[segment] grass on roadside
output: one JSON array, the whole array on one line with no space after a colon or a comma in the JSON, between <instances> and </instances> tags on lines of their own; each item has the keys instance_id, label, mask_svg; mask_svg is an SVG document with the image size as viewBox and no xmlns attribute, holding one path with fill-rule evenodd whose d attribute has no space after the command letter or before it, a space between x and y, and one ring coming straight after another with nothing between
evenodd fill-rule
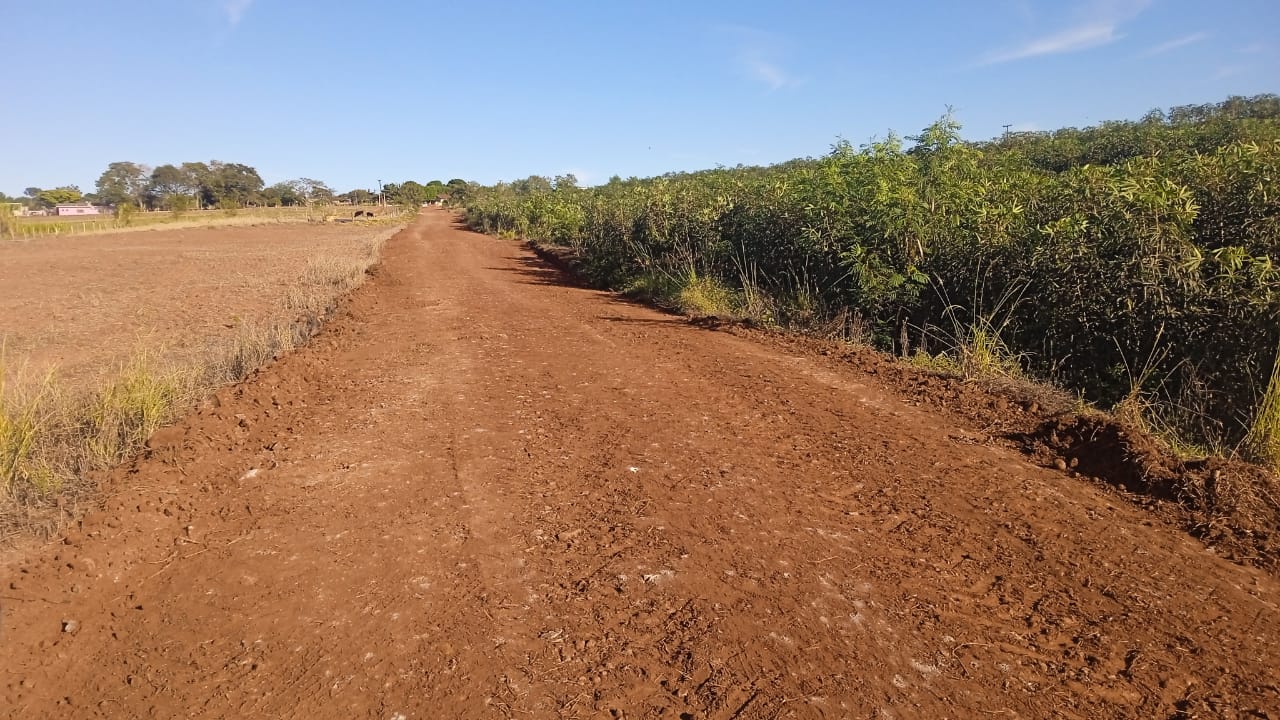
<instances>
[{"instance_id":1,"label":"grass on roadside","mask_svg":"<svg viewBox=\"0 0 1280 720\"><path fill-rule=\"evenodd\" d=\"M1248 454L1256 461L1280 473L1280 349L1278 349L1270 378L1252 422L1245 443Z\"/></svg>"}]
</instances>

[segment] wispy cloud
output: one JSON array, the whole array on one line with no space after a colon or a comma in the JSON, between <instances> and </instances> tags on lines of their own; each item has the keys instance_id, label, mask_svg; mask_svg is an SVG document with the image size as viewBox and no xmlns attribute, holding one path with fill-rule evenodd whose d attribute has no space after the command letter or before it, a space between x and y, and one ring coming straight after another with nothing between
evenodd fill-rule
<instances>
[{"instance_id":1,"label":"wispy cloud","mask_svg":"<svg viewBox=\"0 0 1280 720\"><path fill-rule=\"evenodd\" d=\"M1209 36L1204 32L1198 32L1168 41L1152 47L1142 52L1138 57L1149 57L1162 54L1187 46L1203 41Z\"/></svg>"},{"instance_id":2,"label":"wispy cloud","mask_svg":"<svg viewBox=\"0 0 1280 720\"><path fill-rule=\"evenodd\" d=\"M781 59L784 41L776 34L754 28L734 25L717 28L722 32L728 33L734 40L734 62L745 76L765 86L773 91L798 84L798 79L784 67Z\"/></svg>"},{"instance_id":3,"label":"wispy cloud","mask_svg":"<svg viewBox=\"0 0 1280 720\"><path fill-rule=\"evenodd\" d=\"M986 56L979 64L990 65L1048 55L1075 52L1112 43L1124 36L1117 33L1117 25L1112 23L1075 27L1033 40L1017 48L992 53Z\"/></svg>"},{"instance_id":4,"label":"wispy cloud","mask_svg":"<svg viewBox=\"0 0 1280 720\"><path fill-rule=\"evenodd\" d=\"M227 17L229 24L233 27L238 25L255 0L224 0L223 5L223 9Z\"/></svg>"},{"instance_id":5,"label":"wispy cloud","mask_svg":"<svg viewBox=\"0 0 1280 720\"><path fill-rule=\"evenodd\" d=\"M781 67L771 62L758 57L742 57L741 61L752 77L768 86L772 90L777 90L795 83L794 79Z\"/></svg>"},{"instance_id":6,"label":"wispy cloud","mask_svg":"<svg viewBox=\"0 0 1280 720\"><path fill-rule=\"evenodd\" d=\"M975 65L986 66L1052 55L1078 52L1110 44L1126 36L1120 32L1121 25L1137 16L1150 4L1150 0L1096 0L1076 8L1074 22L1059 30L1036 37L1017 46L993 51L980 58Z\"/></svg>"}]
</instances>

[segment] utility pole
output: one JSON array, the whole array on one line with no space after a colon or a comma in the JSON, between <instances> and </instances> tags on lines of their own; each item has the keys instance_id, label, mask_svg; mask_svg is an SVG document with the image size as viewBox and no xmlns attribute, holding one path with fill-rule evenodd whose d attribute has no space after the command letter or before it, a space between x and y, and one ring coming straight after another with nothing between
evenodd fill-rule
<instances>
[{"instance_id":1,"label":"utility pole","mask_svg":"<svg viewBox=\"0 0 1280 720\"><path fill-rule=\"evenodd\" d=\"M379 198L379 206L383 206L384 202L382 192L382 182L379 178L378 182L379 190L378 194Z\"/></svg>"},{"instance_id":2,"label":"utility pole","mask_svg":"<svg viewBox=\"0 0 1280 720\"><path fill-rule=\"evenodd\" d=\"M1011 123L1003 125L1004 131L1004 141L1008 141L1010 134Z\"/></svg>"}]
</instances>

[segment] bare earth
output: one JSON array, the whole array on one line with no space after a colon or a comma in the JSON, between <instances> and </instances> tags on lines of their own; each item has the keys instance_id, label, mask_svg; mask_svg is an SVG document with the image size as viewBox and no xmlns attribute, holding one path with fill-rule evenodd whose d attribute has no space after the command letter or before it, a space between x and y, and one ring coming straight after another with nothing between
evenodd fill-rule
<instances>
[{"instance_id":1,"label":"bare earth","mask_svg":"<svg viewBox=\"0 0 1280 720\"><path fill-rule=\"evenodd\" d=\"M70 385L89 386L141 348L155 349L162 343L170 358L180 361L202 353L208 343L231 337L242 324L267 321L280 314L287 287L298 284L310 258L356 258L368 242L388 234L387 227L347 225L271 224L245 227L168 230L44 238L28 241L0 242L0 334L10 366L25 363L24 375L38 377L52 367Z\"/></svg>"},{"instance_id":2,"label":"bare earth","mask_svg":"<svg viewBox=\"0 0 1280 720\"><path fill-rule=\"evenodd\" d=\"M1092 485L1040 467L956 420L906 403L870 376L572 287L518 245L454 229L448 214L435 210L390 241L380 273L316 341L152 440L149 455L111 475L104 507L61 543L11 550L0 559L4 613L0 651L0 717L605 718L1049 718L1280 717L1280 585L1274 576L1221 559L1179 529Z\"/></svg>"}]
</instances>

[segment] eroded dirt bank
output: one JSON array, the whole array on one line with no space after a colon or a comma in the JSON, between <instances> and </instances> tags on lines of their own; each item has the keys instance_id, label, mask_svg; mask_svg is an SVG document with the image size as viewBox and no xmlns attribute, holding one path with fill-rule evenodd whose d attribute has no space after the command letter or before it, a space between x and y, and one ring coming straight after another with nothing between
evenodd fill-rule
<instances>
[{"instance_id":1,"label":"eroded dirt bank","mask_svg":"<svg viewBox=\"0 0 1280 720\"><path fill-rule=\"evenodd\" d=\"M1276 717L1280 703L1280 585L1272 575L1218 558L1198 541L1087 483L1036 467L1015 451L928 409L908 406L868 377L570 286L519 245L453 229L449 215L436 210L390 241L380 273L314 343L221 397L218 404L153 438L150 455L112 475L105 507L60 544L11 550L0 561L3 620L0 650L0 717L679 717L702 718L845 717Z\"/></svg>"}]
</instances>

